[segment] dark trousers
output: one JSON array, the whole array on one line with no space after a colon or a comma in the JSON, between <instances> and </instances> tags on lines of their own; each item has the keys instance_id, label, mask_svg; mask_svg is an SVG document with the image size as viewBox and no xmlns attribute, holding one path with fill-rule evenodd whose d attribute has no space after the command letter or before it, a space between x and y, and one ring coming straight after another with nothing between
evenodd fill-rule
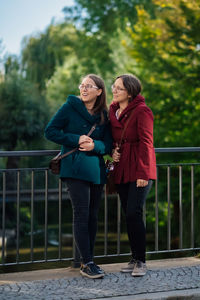
<instances>
[{"instance_id":1,"label":"dark trousers","mask_svg":"<svg viewBox=\"0 0 200 300\"><path fill-rule=\"evenodd\" d=\"M72 204L73 212L73 225L75 241L78 250L82 261L85 264L93 260L94 247L97 229L97 223L99 204L101 199L103 188L102 184L97 185L86 181L75 179L68 178L65 180L69 192Z\"/></svg>"},{"instance_id":2,"label":"dark trousers","mask_svg":"<svg viewBox=\"0 0 200 300\"><path fill-rule=\"evenodd\" d=\"M152 185L151 179L146 187L136 187L136 182L132 182L124 184L117 184L117 190L119 194L123 211L124 211L126 217L127 231L130 245L133 258L140 261L145 262L146 244L146 232L144 223L143 218L143 207L147 196L150 189Z\"/></svg>"}]
</instances>

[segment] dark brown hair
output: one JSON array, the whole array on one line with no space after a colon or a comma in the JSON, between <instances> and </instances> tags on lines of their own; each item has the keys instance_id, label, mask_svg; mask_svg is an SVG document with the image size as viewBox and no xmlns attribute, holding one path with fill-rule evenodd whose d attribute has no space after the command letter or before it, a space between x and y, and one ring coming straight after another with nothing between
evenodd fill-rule
<instances>
[{"instance_id":1,"label":"dark brown hair","mask_svg":"<svg viewBox=\"0 0 200 300\"><path fill-rule=\"evenodd\" d=\"M101 123L105 122L104 121L104 115L103 111L107 111L106 97L106 93L105 86L103 79L95 74L89 74L84 77L85 78L87 78L88 77L93 80L98 88L102 90L102 92L99 96L98 95L93 108L93 112L94 114L99 113L101 114Z\"/></svg>"},{"instance_id":2,"label":"dark brown hair","mask_svg":"<svg viewBox=\"0 0 200 300\"><path fill-rule=\"evenodd\" d=\"M128 93L131 97L129 101L129 102L131 101L141 92L142 88L140 80L135 76L131 74L124 74L119 76L115 79L121 78L123 82L123 84Z\"/></svg>"}]
</instances>

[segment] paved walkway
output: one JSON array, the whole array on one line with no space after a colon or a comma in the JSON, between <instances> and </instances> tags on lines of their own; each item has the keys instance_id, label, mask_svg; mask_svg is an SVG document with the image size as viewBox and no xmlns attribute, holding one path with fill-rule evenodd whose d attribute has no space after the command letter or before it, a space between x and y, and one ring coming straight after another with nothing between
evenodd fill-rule
<instances>
[{"instance_id":1,"label":"paved walkway","mask_svg":"<svg viewBox=\"0 0 200 300\"><path fill-rule=\"evenodd\" d=\"M120 272L120 268L126 264L101 265L106 272L104 279L91 279L80 277L79 270L70 268L52 270L34 271L15 273L0 274L0 300L7 300L75 300L88 299L92 300L97 299L101 300L105 299L112 300L163 300L168 299L172 300L183 299L191 299L200 300L200 259L194 258L183 258L179 259L170 259L151 261L147 262L148 271L145 277L135 278L128 274L124 274Z\"/></svg>"}]
</instances>

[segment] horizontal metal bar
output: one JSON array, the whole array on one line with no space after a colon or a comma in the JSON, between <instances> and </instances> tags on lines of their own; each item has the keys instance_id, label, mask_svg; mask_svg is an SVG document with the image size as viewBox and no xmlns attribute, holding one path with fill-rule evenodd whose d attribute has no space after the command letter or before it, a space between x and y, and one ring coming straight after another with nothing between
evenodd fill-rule
<instances>
[{"instance_id":1,"label":"horizontal metal bar","mask_svg":"<svg viewBox=\"0 0 200 300\"><path fill-rule=\"evenodd\" d=\"M59 150L32 150L30 151L0 151L0 157L14 157L19 156L17 157L32 156L52 156L57 154L61 151ZM200 152L200 147L175 147L171 148L155 148L155 152L158 153L171 153L178 152L176 153L183 152Z\"/></svg>"},{"instance_id":2,"label":"horizontal metal bar","mask_svg":"<svg viewBox=\"0 0 200 300\"><path fill-rule=\"evenodd\" d=\"M35 156L51 156L56 155L61 151L59 150L32 150L30 151L0 151L0 157L18 157Z\"/></svg>"},{"instance_id":3,"label":"horizontal metal bar","mask_svg":"<svg viewBox=\"0 0 200 300\"><path fill-rule=\"evenodd\" d=\"M30 195L31 191L31 187L30 189L25 189L20 191L20 193L22 196L28 194ZM45 189L34 189L34 193L37 195L38 194L43 194L45 193ZM6 190L6 194L9 195L16 195L17 189L13 190ZM54 194L58 194L59 192L59 188L51 188L53 189L49 189L49 193L50 192ZM0 195L2 195L2 191L0 191ZM63 189L64 191L64 188Z\"/></svg>"},{"instance_id":4,"label":"horizontal metal bar","mask_svg":"<svg viewBox=\"0 0 200 300\"><path fill-rule=\"evenodd\" d=\"M7 266L22 265L31 264L44 263L48 263L62 261L70 261L74 259L72 258L63 258L61 259L55 259L41 260L31 261L19 262L15 263L17 262L10 263L0 264L0 266Z\"/></svg>"},{"instance_id":5,"label":"horizontal metal bar","mask_svg":"<svg viewBox=\"0 0 200 300\"><path fill-rule=\"evenodd\" d=\"M191 162L189 163L169 163L157 164L157 166L165 166L169 167L178 166L193 166L200 165L200 163L197 163Z\"/></svg>"},{"instance_id":6,"label":"horizontal metal bar","mask_svg":"<svg viewBox=\"0 0 200 300\"><path fill-rule=\"evenodd\" d=\"M180 153L178 152L200 152L200 147L176 147L172 148L155 148L155 152L158 153L167 153L165 152L169 153L174 152Z\"/></svg>"},{"instance_id":7,"label":"horizontal metal bar","mask_svg":"<svg viewBox=\"0 0 200 300\"><path fill-rule=\"evenodd\" d=\"M29 172L36 171L45 171L49 169L48 167L45 167L41 168L24 168L8 169L0 169L0 173L5 172L7 173L21 171L31 171ZM200 165L200 163L196 163L193 162L189 163L169 163L157 164L158 167L163 166L172 166L170 167L177 166L195 166ZM110 195L110 197L115 197L115 195Z\"/></svg>"},{"instance_id":8,"label":"horizontal metal bar","mask_svg":"<svg viewBox=\"0 0 200 300\"><path fill-rule=\"evenodd\" d=\"M156 254L173 253L189 251L198 251L200 250L199 246L198 248L188 248L168 250L164 250L152 251L147 251L146 254ZM132 254L130 253L121 253L119 254L112 254L104 255L94 256L95 258L99 258L114 257L125 256L129 256Z\"/></svg>"},{"instance_id":9,"label":"horizontal metal bar","mask_svg":"<svg viewBox=\"0 0 200 300\"><path fill-rule=\"evenodd\" d=\"M12 168L8 169L0 169L0 172L9 172L13 171L11 172L22 171L44 171L49 169L48 167L45 167L41 168L20 168L10 169Z\"/></svg>"},{"instance_id":10,"label":"horizontal metal bar","mask_svg":"<svg viewBox=\"0 0 200 300\"><path fill-rule=\"evenodd\" d=\"M31 189L27 190L29 189L25 190L21 190L20 193L20 198L22 202L30 202L32 190ZM34 202L42 201L44 200L45 190L46 189L34 189ZM12 190L14 191L7 190L6 193L5 201L6 203L11 202L15 202L16 200L16 196L17 190ZM57 189L49 189L48 192L48 201L55 201L58 197L59 190ZM63 198L62 196L62 201L70 201L70 199L68 193L64 193ZM0 190L0 203L1 203L3 195L3 191ZM64 187L63 190L61 191L64 191Z\"/></svg>"},{"instance_id":11,"label":"horizontal metal bar","mask_svg":"<svg viewBox=\"0 0 200 300\"><path fill-rule=\"evenodd\" d=\"M64 258L60 259L53 259L43 260L31 261L21 262L15 263L17 262L12 263L0 264L0 266L4 266L23 265L30 264L45 263L58 262L71 261L74 259L72 258ZM156 254L173 253L189 251L199 251L200 249L200 248L185 248L187 249L182 249L166 250L152 251L148 251L145 253L150 254ZM121 254L110 254L104 255L94 256L94 258L120 257L129 256L132 254L130 253L123 253Z\"/></svg>"},{"instance_id":12,"label":"horizontal metal bar","mask_svg":"<svg viewBox=\"0 0 200 300\"><path fill-rule=\"evenodd\" d=\"M199 251L200 249L199 247L195 248L188 248L168 250L164 250L152 251L147 251L146 254L156 254L169 253L173 253L189 251ZM132 254L130 253L123 253L119 254L113 254L105 255L95 256L95 258L100 258L111 257L128 256Z\"/></svg>"},{"instance_id":13,"label":"horizontal metal bar","mask_svg":"<svg viewBox=\"0 0 200 300\"><path fill-rule=\"evenodd\" d=\"M200 250L199 246L198 248L184 248L186 249L182 248L183 249L166 250L152 251L148 251L145 253L150 254L155 254L170 253L175 253L189 251L198 251Z\"/></svg>"}]
</instances>

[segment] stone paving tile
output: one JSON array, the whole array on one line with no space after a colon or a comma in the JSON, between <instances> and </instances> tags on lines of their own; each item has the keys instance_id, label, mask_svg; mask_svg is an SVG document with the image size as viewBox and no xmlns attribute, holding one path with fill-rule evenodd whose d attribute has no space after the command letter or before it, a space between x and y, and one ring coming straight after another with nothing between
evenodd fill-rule
<instances>
[{"instance_id":1,"label":"stone paving tile","mask_svg":"<svg viewBox=\"0 0 200 300\"><path fill-rule=\"evenodd\" d=\"M45 280L20 282L11 284L5 284L0 286L0 299L3 300L62 300L75 300L94 299L120 296L139 295L143 293L165 292L175 290L193 289L200 288L200 265L192 267L181 267L166 269L157 269L149 270L144 277L133 278L130 274L126 274L118 272L116 273L107 273L103 279L94 279L96 280L81 277L53 279Z\"/></svg>"}]
</instances>

